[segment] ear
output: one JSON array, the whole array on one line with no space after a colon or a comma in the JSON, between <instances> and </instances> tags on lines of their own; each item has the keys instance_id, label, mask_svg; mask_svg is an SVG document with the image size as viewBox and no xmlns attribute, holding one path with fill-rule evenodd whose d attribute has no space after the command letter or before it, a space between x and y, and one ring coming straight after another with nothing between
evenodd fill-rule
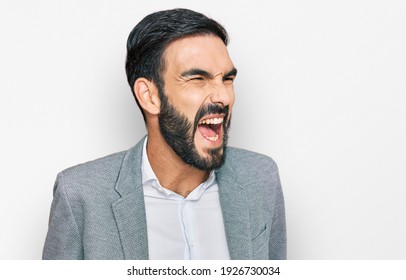
<instances>
[{"instance_id":1,"label":"ear","mask_svg":"<svg viewBox=\"0 0 406 280\"><path fill-rule=\"evenodd\" d=\"M141 107L142 107L146 114L150 114L155 115L159 114L160 110L160 101L158 93L158 89L154 83L150 81L145 78L138 78L135 82L133 87L134 91L134 94L138 101Z\"/></svg>"}]
</instances>

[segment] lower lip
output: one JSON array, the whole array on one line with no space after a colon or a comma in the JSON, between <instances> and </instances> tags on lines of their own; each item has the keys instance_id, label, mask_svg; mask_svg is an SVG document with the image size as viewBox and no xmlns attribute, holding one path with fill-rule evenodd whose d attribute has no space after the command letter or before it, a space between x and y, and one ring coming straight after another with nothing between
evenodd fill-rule
<instances>
[{"instance_id":1,"label":"lower lip","mask_svg":"<svg viewBox=\"0 0 406 280\"><path fill-rule=\"evenodd\" d=\"M199 131L199 133L198 133L205 143L210 144L208 145L216 147L221 145L223 136L223 126L221 126L219 130L217 135L217 139L213 141L214 140L207 139L207 138L203 136L203 134ZM200 129L196 129L198 130Z\"/></svg>"}]
</instances>

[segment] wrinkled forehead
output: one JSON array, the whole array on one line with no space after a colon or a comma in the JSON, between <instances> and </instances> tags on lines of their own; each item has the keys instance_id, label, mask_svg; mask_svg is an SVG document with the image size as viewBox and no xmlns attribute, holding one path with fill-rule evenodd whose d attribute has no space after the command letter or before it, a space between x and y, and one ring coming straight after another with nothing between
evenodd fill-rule
<instances>
[{"instance_id":1,"label":"wrinkled forehead","mask_svg":"<svg viewBox=\"0 0 406 280\"><path fill-rule=\"evenodd\" d=\"M221 39L213 35L199 35L197 36L192 36L179 39L171 43L166 49L163 55L165 66L165 73L179 74L189 69L201 69L213 74L222 73L226 73L233 69L234 67L233 63L230 57L226 46Z\"/></svg>"}]
</instances>

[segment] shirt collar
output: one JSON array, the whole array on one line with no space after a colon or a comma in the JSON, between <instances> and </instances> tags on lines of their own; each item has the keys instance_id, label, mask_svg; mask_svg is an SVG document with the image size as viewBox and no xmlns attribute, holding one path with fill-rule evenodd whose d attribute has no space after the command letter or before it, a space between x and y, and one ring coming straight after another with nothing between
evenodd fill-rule
<instances>
[{"instance_id":1,"label":"shirt collar","mask_svg":"<svg viewBox=\"0 0 406 280\"><path fill-rule=\"evenodd\" d=\"M166 196L177 194L163 187L162 187L151 166L149 161L146 149L148 137L146 137L144 141L142 156L142 182L143 186L150 185L160 192ZM199 198L205 190L211 186L216 184L216 177L215 170L212 170L209 175L208 179L204 182L199 185L196 189L192 191L188 197L195 197L195 200ZM144 193L150 193L144 187Z\"/></svg>"}]
</instances>

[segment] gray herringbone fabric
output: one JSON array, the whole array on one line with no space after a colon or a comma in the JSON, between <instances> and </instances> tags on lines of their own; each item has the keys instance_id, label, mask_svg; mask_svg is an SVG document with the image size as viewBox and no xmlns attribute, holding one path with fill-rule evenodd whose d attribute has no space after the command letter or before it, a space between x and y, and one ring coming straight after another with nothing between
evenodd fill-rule
<instances>
[{"instance_id":1,"label":"gray herringbone fabric","mask_svg":"<svg viewBox=\"0 0 406 280\"><path fill-rule=\"evenodd\" d=\"M64 170L58 175L54 188L54 197L51 208L48 232L43 252L43 259L148 259L148 241L143 191L141 179L142 140L130 150L118 153ZM228 246L231 259L286 259L286 234L283 196L276 164L272 159L264 155L229 147L226 151L226 162L217 172L217 178Z\"/></svg>"}]
</instances>

